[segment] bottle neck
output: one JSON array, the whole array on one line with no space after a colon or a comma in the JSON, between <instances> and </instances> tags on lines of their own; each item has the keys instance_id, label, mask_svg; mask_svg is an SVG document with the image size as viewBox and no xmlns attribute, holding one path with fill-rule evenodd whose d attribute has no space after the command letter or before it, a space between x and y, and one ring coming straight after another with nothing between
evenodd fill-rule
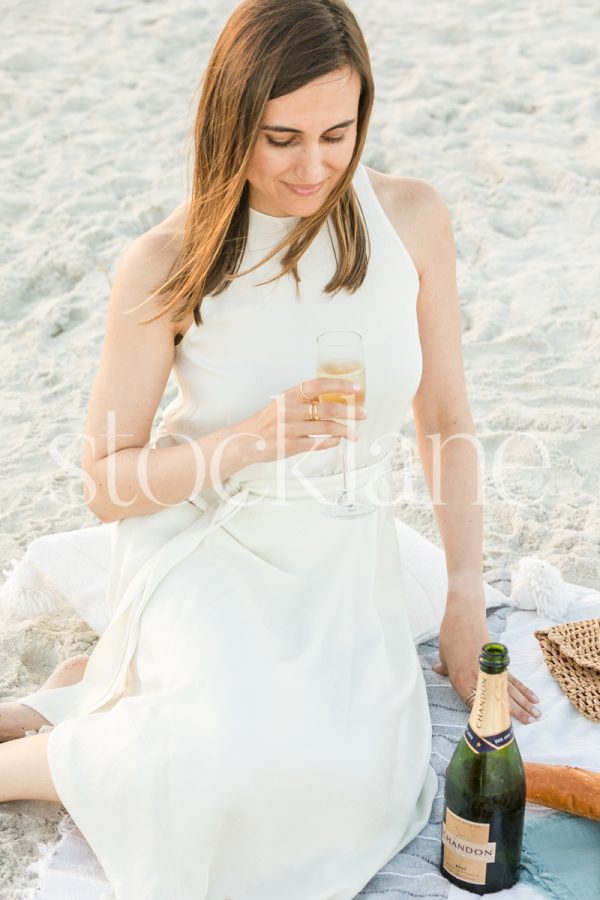
<instances>
[{"instance_id":1,"label":"bottle neck","mask_svg":"<svg viewBox=\"0 0 600 900\"><path fill-rule=\"evenodd\" d=\"M490 674L480 670L478 680L476 694L469 718L469 725L472 731L481 737L486 737L506 732L511 726L508 690L508 674L506 670L497 674Z\"/></svg>"}]
</instances>

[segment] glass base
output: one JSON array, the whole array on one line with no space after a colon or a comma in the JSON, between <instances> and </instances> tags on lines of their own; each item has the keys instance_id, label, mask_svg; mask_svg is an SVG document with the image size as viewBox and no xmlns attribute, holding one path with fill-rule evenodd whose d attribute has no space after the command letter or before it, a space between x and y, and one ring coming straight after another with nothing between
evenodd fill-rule
<instances>
[{"instance_id":1,"label":"glass base","mask_svg":"<svg viewBox=\"0 0 600 900\"><path fill-rule=\"evenodd\" d=\"M373 513L376 509L375 505L369 501L352 496L342 494L337 498L333 499L329 502L319 504L320 511L326 516L334 518L359 518Z\"/></svg>"}]
</instances>

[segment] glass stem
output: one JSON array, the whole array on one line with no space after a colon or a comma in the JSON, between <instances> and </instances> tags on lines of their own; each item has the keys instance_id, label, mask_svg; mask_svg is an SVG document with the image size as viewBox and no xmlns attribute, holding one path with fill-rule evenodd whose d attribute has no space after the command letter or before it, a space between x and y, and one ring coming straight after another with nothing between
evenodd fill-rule
<instances>
[{"instance_id":1,"label":"glass stem","mask_svg":"<svg viewBox=\"0 0 600 900\"><path fill-rule=\"evenodd\" d=\"M345 500L349 496L348 491L348 463L347 454L346 439L342 437L341 444L342 457L343 469L343 486L342 499Z\"/></svg>"}]
</instances>

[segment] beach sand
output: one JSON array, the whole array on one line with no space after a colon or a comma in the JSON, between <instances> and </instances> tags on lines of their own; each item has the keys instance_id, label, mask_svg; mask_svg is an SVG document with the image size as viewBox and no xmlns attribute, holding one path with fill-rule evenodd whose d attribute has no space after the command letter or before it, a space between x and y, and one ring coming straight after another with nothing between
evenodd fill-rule
<instances>
[{"instance_id":1,"label":"beach sand","mask_svg":"<svg viewBox=\"0 0 600 900\"><path fill-rule=\"evenodd\" d=\"M600 113L597 9L594 0L516 0L500 6L492 2L353 0L371 50L378 97L363 161L381 171L423 179L437 187L450 209L455 230L467 383L485 474L485 567L509 567L531 553L557 566L567 581L592 587L600 586L600 370L597 260L600 256ZM187 152L201 75L211 47L233 2L53 2L42 9L16 3L3 10L1 147L4 187L0 197L0 220L3 276L0 314L3 349L3 447L0 563L5 570L40 535L98 524L83 503L78 469L85 414L100 352L109 288L120 256L133 239L166 216L186 195ZM0 699L17 699L39 686L60 660L91 649L97 637L75 614L2 625L0 631ZM54 840L62 811L51 804L17 802L0 806L0 898L14 898L41 841ZM397 451L398 515L439 545L440 539L420 470L410 416ZM162 406L174 395L171 381Z\"/></svg>"}]
</instances>

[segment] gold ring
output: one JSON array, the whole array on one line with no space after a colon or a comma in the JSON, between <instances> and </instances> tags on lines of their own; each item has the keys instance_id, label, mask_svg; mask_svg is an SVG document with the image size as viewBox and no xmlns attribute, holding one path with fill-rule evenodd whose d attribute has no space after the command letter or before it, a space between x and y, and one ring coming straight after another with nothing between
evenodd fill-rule
<instances>
[{"instance_id":1,"label":"gold ring","mask_svg":"<svg viewBox=\"0 0 600 900\"><path fill-rule=\"evenodd\" d=\"M311 421L319 421L320 418L318 414L318 401L312 401L310 404L310 417Z\"/></svg>"},{"instance_id":2,"label":"gold ring","mask_svg":"<svg viewBox=\"0 0 600 900\"><path fill-rule=\"evenodd\" d=\"M314 402L316 398L314 398L307 396L303 389L303 387L304 381L300 386L300 391L303 396L309 403Z\"/></svg>"}]
</instances>

